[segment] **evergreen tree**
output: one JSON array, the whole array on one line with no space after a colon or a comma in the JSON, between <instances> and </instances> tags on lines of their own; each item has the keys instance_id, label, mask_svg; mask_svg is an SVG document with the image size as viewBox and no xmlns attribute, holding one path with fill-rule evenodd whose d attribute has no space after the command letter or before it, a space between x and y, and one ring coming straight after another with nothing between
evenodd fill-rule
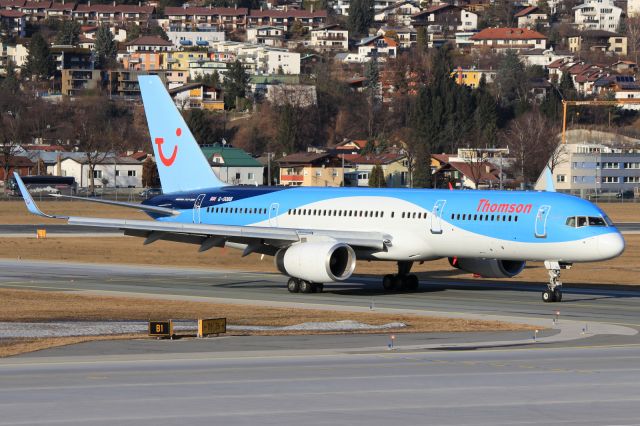
<instances>
[{"instance_id":1,"label":"evergreen tree","mask_svg":"<svg viewBox=\"0 0 640 426\"><path fill-rule=\"evenodd\" d=\"M370 173L369 177L368 186L377 188L386 187L386 183L384 175L384 171L380 165L374 165Z\"/></svg>"},{"instance_id":2,"label":"evergreen tree","mask_svg":"<svg viewBox=\"0 0 640 426\"><path fill-rule=\"evenodd\" d=\"M353 33L361 35L366 35L373 22L374 15L373 0L352 0L350 4L348 22L348 27Z\"/></svg>"},{"instance_id":3,"label":"evergreen tree","mask_svg":"<svg viewBox=\"0 0 640 426\"><path fill-rule=\"evenodd\" d=\"M6 75L4 79L0 84L0 88L4 90L9 93L16 93L20 90L20 86L16 72L15 65L13 61L9 59L6 66Z\"/></svg>"},{"instance_id":4,"label":"evergreen tree","mask_svg":"<svg viewBox=\"0 0 640 426\"><path fill-rule=\"evenodd\" d=\"M426 26L420 26L417 30L417 46L418 50L423 52L428 50L428 34Z\"/></svg>"},{"instance_id":5,"label":"evergreen tree","mask_svg":"<svg viewBox=\"0 0 640 426\"><path fill-rule=\"evenodd\" d=\"M477 99L477 107L474 114L475 126L481 143L482 143L487 147L495 146L497 138L497 132L498 116L495 101L490 93L484 89L478 89Z\"/></svg>"},{"instance_id":6,"label":"evergreen tree","mask_svg":"<svg viewBox=\"0 0 640 426\"><path fill-rule=\"evenodd\" d=\"M115 61L117 54L117 45L109 28L105 26L101 26L97 29L95 46L96 58L96 66L99 68L110 68Z\"/></svg>"},{"instance_id":7,"label":"evergreen tree","mask_svg":"<svg viewBox=\"0 0 640 426\"><path fill-rule=\"evenodd\" d=\"M562 100L558 92L558 88L552 87L547 93L545 97L540 106L540 112L548 119L553 123L558 122L561 118L561 113L562 109L561 100Z\"/></svg>"},{"instance_id":8,"label":"evergreen tree","mask_svg":"<svg viewBox=\"0 0 640 426\"><path fill-rule=\"evenodd\" d=\"M562 95L563 99L568 100L574 100L576 96L576 92L574 84L570 74L568 71L563 72L563 73L558 87Z\"/></svg>"},{"instance_id":9,"label":"evergreen tree","mask_svg":"<svg viewBox=\"0 0 640 426\"><path fill-rule=\"evenodd\" d=\"M24 66L24 70L25 74L35 80L48 79L55 71L55 64L50 53L49 45L40 33L35 33L32 37L29 46L29 51L26 62Z\"/></svg>"},{"instance_id":10,"label":"evergreen tree","mask_svg":"<svg viewBox=\"0 0 640 426\"><path fill-rule=\"evenodd\" d=\"M57 45L69 45L74 46L79 43L80 30L81 31L80 25L77 21L73 20L65 20L60 30L57 35L55 40Z\"/></svg>"},{"instance_id":11,"label":"evergreen tree","mask_svg":"<svg viewBox=\"0 0 640 426\"><path fill-rule=\"evenodd\" d=\"M149 157L143 162L142 179L142 185L145 187L160 187L160 182L159 175L156 163Z\"/></svg>"},{"instance_id":12,"label":"evergreen tree","mask_svg":"<svg viewBox=\"0 0 640 426\"><path fill-rule=\"evenodd\" d=\"M246 92L250 79L240 61L236 60L231 66L225 75L225 78L223 84L225 107L228 109L238 108L236 104L237 100L246 96Z\"/></svg>"},{"instance_id":13,"label":"evergreen tree","mask_svg":"<svg viewBox=\"0 0 640 426\"><path fill-rule=\"evenodd\" d=\"M198 74L195 79L195 83L196 82L202 83L208 86L217 87L215 88L219 87L220 83L220 75L217 70L214 70L214 72L210 74Z\"/></svg>"},{"instance_id":14,"label":"evergreen tree","mask_svg":"<svg viewBox=\"0 0 640 426\"><path fill-rule=\"evenodd\" d=\"M369 138L373 138L375 131L374 127L375 125L375 119L376 113L379 108L380 98L380 75L376 55L367 63L365 71L365 80L364 85L367 92L367 100L368 124L367 129Z\"/></svg>"},{"instance_id":15,"label":"evergreen tree","mask_svg":"<svg viewBox=\"0 0 640 426\"><path fill-rule=\"evenodd\" d=\"M512 50L508 50L500 63L495 82L498 89L498 97L502 105L509 108L515 108L516 104L525 99L525 82L523 77L525 76L525 69L516 52Z\"/></svg>"}]
</instances>

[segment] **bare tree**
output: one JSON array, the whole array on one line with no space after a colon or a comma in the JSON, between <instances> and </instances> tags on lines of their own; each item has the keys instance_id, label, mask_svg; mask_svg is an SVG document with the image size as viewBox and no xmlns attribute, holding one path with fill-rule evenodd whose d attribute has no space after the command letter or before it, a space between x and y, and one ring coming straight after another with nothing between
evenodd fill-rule
<instances>
[{"instance_id":1,"label":"bare tree","mask_svg":"<svg viewBox=\"0 0 640 426\"><path fill-rule=\"evenodd\" d=\"M632 56L636 64L638 63L638 49L640 46L640 16L638 15L626 17L626 31L628 47L628 56Z\"/></svg>"},{"instance_id":2,"label":"bare tree","mask_svg":"<svg viewBox=\"0 0 640 426\"><path fill-rule=\"evenodd\" d=\"M515 157L511 172L527 184L535 181L545 166L549 163L554 168L562 162L566 161L566 150L558 148L558 129L550 125L537 108L524 114L512 121L502 135L503 139L510 150L510 155Z\"/></svg>"},{"instance_id":3,"label":"bare tree","mask_svg":"<svg viewBox=\"0 0 640 426\"><path fill-rule=\"evenodd\" d=\"M0 156L2 160L2 166L4 170L4 182L5 188L10 176L9 175L14 163L14 158L20 150L20 146L26 138L25 123L25 105L20 95L15 93L3 90L0 94Z\"/></svg>"}]
</instances>

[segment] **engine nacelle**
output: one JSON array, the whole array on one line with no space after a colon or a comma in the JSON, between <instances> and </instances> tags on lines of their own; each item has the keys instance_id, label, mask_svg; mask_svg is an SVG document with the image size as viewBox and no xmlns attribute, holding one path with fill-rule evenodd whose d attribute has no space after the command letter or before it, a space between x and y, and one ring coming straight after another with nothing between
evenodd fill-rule
<instances>
[{"instance_id":1,"label":"engine nacelle","mask_svg":"<svg viewBox=\"0 0 640 426\"><path fill-rule=\"evenodd\" d=\"M479 275L485 278L511 278L519 274L524 269L526 262L524 261L518 261L491 259L467 258L457 258L454 264L454 258L449 258L449 263L456 268Z\"/></svg>"},{"instance_id":2,"label":"engine nacelle","mask_svg":"<svg viewBox=\"0 0 640 426\"><path fill-rule=\"evenodd\" d=\"M344 243L330 242L309 242L297 243L285 249L279 250L275 257L275 264L279 271L283 274L315 283L342 281L348 279L355 269L356 257L354 250L348 245Z\"/></svg>"}]
</instances>

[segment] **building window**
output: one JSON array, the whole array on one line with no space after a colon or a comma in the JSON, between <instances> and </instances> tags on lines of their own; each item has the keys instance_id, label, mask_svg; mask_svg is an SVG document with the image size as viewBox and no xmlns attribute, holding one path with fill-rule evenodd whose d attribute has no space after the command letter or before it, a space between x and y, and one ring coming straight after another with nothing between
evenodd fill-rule
<instances>
[{"instance_id":1,"label":"building window","mask_svg":"<svg viewBox=\"0 0 640 426\"><path fill-rule=\"evenodd\" d=\"M93 178L96 179L101 179L102 177L102 170L94 170L93 174Z\"/></svg>"},{"instance_id":2,"label":"building window","mask_svg":"<svg viewBox=\"0 0 640 426\"><path fill-rule=\"evenodd\" d=\"M557 182L561 183L562 182L566 182L566 175L557 175Z\"/></svg>"},{"instance_id":3,"label":"building window","mask_svg":"<svg viewBox=\"0 0 640 426\"><path fill-rule=\"evenodd\" d=\"M122 172L120 170L116 170L115 172L115 176L118 177L120 176L120 172Z\"/></svg>"},{"instance_id":4,"label":"building window","mask_svg":"<svg viewBox=\"0 0 640 426\"><path fill-rule=\"evenodd\" d=\"M619 163L617 162L604 162L603 164L603 168L606 169L619 169Z\"/></svg>"},{"instance_id":5,"label":"building window","mask_svg":"<svg viewBox=\"0 0 640 426\"><path fill-rule=\"evenodd\" d=\"M250 173L247 174L248 181L249 180L255 180L255 173L250 172Z\"/></svg>"},{"instance_id":6,"label":"building window","mask_svg":"<svg viewBox=\"0 0 640 426\"><path fill-rule=\"evenodd\" d=\"M602 183L618 183L619 181L619 177L615 176L605 176L603 177L602 178Z\"/></svg>"},{"instance_id":7,"label":"building window","mask_svg":"<svg viewBox=\"0 0 640 426\"><path fill-rule=\"evenodd\" d=\"M127 176L131 177L135 177L136 175L136 171L134 170L128 170L127 172Z\"/></svg>"}]
</instances>

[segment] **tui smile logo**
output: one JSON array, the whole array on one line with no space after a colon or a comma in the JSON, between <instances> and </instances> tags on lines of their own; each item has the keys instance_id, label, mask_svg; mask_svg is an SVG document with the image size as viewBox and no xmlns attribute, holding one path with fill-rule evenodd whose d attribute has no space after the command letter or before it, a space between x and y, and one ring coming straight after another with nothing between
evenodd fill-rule
<instances>
[{"instance_id":1,"label":"tui smile logo","mask_svg":"<svg viewBox=\"0 0 640 426\"><path fill-rule=\"evenodd\" d=\"M158 154L162 163L169 168L173 164L176 158L178 149L177 143L174 147L171 156L167 158L164 153L162 149L162 145L164 144L164 138L160 137L155 138L155 143L158 148ZM176 132L176 136L181 137L181 129L177 127Z\"/></svg>"}]
</instances>

